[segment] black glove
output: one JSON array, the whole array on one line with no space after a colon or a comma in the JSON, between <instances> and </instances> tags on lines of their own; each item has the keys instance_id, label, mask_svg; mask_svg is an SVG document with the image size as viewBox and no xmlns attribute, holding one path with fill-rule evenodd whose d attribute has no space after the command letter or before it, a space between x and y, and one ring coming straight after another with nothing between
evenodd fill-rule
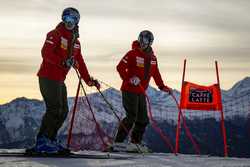
<instances>
[{"instance_id":1,"label":"black glove","mask_svg":"<svg viewBox=\"0 0 250 167\"><path fill-rule=\"evenodd\" d=\"M101 87L99 82L97 81L99 80L94 79L93 82L95 87L99 90L100 88Z\"/></svg>"},{"instance_id":2,"label":"black glove","mask_svg":"<svg viewBox=\"0 0 250 167\"><path fill-rule=\"evenodd\" d=\"M70 68L75 65L75 61L73 57L71 57L67 59L63 62L63 66L67 67L65 68Z\"/></svg>"},{"instance_id":3,"label":"black glove","mask_svg":"<svg viewBox=\"0 0 250 167\"><path fill-rule=\"evenodd\" d=\"M88 86L95 86L99 91L100 87L101 87L99 82L97 82L99 81L91 77L89 83L88 81Z\"/></svg>"},{"instance_id":4,"label":"black glove","mask_svg":"<svg viewBox=\"0 0 250 167\"><path fill-rule=\"evenodd\" d=\"M167 86L163 86L159 88L161 89L160 90L165 92L169 94L169 95L173 94L173 92L172 88L171 88Z\"/></svg>"}]
</instances>

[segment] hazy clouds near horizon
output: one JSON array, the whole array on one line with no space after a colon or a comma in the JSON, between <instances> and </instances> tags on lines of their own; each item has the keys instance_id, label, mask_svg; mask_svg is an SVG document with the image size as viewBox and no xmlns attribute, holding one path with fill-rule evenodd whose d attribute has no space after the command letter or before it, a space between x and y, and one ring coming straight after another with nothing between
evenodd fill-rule
<instances>
[{"instance_id":1,"label":"hazy clouds near horizon","mask_svg":"<svg viewBox=\"0 0 250 167\"><path fill-rule=\"evenodd\" d=\"M178 0L128 0L124 1L112 0L101 1L99 0L84 1L60 0L24 0L26 1L14 0L8 1L0 0L1 4L0 9L0 74L7 76L18 77L18 74L35 76L37 70L41 61L40 50L47 32L53 28L60 20L61 11L66 7L71 6L78 8L81 14L80 30L81 40L83 47L84 57L92 74L104 80L115 73L115 77L110 82L119 88L120 80L115 70L115 66L119 60L130 48L131 41L137 38L138 33L143 29L148 29L152 30L155 36L154 48L157 54L161 71L171 86L175 87L180 80L183 60L185 57L191 62L187 65L195 73L190 75L191 80L204 82L214 78L214 69L213 60L218 60L222 68L222 86L228 89L238 80L245 76L249 76L250 70L250 18L249 14L250 8L250 1L246 0L211 0L207 1L193 0L184 1ZM0 78L0 90L8 83ZM29 82L34 82L35 78L31 78ZM207 77L204 79L204 71Z\"/></svg>"}]
</instances>

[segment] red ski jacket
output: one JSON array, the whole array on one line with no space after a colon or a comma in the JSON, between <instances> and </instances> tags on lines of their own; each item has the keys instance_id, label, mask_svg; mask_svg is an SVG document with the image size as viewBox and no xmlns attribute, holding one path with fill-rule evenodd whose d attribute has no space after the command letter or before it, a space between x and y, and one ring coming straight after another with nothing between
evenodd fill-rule
<instances>
[{"instance_id":1,"label":"red ski jacket","mask_svg":"<svg viewBox=\"0 0 250 167\"><path fill-rule=\"evenodd\" d=\"M119 72L120 76L123 81L121 88L121 91L126 91L134 93L142 94L148 87L151 77L152 75L159 89L163 89L165 86L161 77L158 67L157 63L157 59L153 52L149 54L144 53L140 48L139 43L138 41L134 41L132 44L132 50L126 53L126 54L122 59L117 66L117 71ZM135 86L130 83L130 78L134 76L136 76L141 80L140 85L145 89L143 90L139 87L141 86Z\"/></svg>"},{"instance_id":2,"label":"red ski jacket","mask_svg":"<svg viewBox=\"0 0 250 167\"><path fill-rule=\"evenodd\" d=\"M70 46L72 37L72 32L66 29L62 22L61 24L60 22L56 28L48 33L45 42L41 51L42 56L43 60L39 70L37 74L40 77L42 77L57 81L62 82L65 80L66 76L69 71L69 68L63 66L63 62L68 58L68 50ZM74 46L72 55L76 63L76 66L79 71L81 76L87 84L90 80L90 76L82 56L81 52L81 48L79 40L76 40Z\"/></svg>"}]
</instances>

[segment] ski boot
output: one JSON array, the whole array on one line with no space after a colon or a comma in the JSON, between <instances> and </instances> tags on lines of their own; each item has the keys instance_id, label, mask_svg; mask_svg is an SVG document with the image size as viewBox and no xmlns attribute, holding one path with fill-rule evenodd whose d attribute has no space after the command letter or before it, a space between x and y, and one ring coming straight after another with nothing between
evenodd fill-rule
<instances>
[{"instance_id":1,"label":"ski boot","mask_svg":"<svg viewBox=\"0 0 250 167\"><path fill-rule=\"evenodd\" d=\"M56 140L52 140L52 142L56 147L57 145L58 150L58 154L63 155L69 155L70 154L70 150L69 149L64 147L60 140L54 139Z\"/></svg>"},{"instance_id":2,"label":"ski boot","mask_svg":"<svg viewBox=\"0 0 250 167\"><path fill-rule=\"evenodd\" d=\"M107 152L120 152L137 153L148 153L152 152L145 144L141 144L129 143L124 143L116 142L106 148L104 151Z\"/></svg>"},{"instance_id":3,"label":"ski boot","mask_svg":"<svg viewBox=\"0 0 250 167\"><path fill-rule=\"evenodd\" d=\"M127 145L127 152L132 153L148 153L153 152L144 144L138 144L134 143L130 143L128 144Z\"/></svg>"},{"instance_id":4,"label":"ski boot","mask_svg":"<svg viewBox=\"0 0 250 167\"><path fill-rule=\"evenodd\" d=\"M29 155L42 155L46 156L53 155L62 155L69 154L69 152L65 151L65 149L54 142L50 140L50 139L43 135L37 137L36 145L32 148L28 149L26 149L26 154Z\"/></svg>"}]
</instances>

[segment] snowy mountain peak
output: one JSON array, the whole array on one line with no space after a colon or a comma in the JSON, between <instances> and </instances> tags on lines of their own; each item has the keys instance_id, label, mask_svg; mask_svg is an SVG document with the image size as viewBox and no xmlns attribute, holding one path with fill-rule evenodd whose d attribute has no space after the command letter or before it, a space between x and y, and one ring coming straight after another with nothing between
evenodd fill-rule
<instances>
[{"instance_id":1,"label":"snowy mountain peak","mask_svg":"<svg viewBox=\"0 0 250 167\"><path fill-rule=\"evenodd\" d=\"M245 77L244 79L238 82L229 90L228 90L227 94L230 96L239 96L246 93L246 92L250 91L250 77Z\"/></svg>"},{"instance_id":2,"label":"snowy mountain peak","mask_svg":"<svg viewBox=\"0 0 250 167\"><path fill-rule=\"evenodd\" d=\"M36 135L40 125L41 120L45 111L45 106L43 101L41 101L22 97L14 100L9 103L0 106L0 146L9 147L18 146L19 148L26 147L34 142L35 135ZM250 77L247 77L239 82L231 89L222 93L225 121L237 122L237 127L239 123L243 123L241 127L247 127L244 122L249 116L250 86ZM121 91L113 88L109 88L102 91L105 98L113 107L113 110L110 107L105 101L101 94L98 92L88 94L88 97L97 120L112 133L118 122L112 111L116 112L122 119L125 113L122 103ZM178 116L178 109L176 104L172 97L167 93L149 86L147 93L150 100L153 118L163 125L167 128L173 127L175 128ZM85 97L79 97L79 108L76 113L78 114L75 118L75 134L79 133L83 131L84 135L93 134L93 120L91 123L92 116L90 113ZM210 123L219 119L218 113L216 117L214 112L196 112L185 116L190 121L195 120L195 125L201 122L205 122ZM59 134L62 136L66 136L68 132L69 122L72 114L68 114L67 120L61 129ZM69 108L73 108L74 101L74 97L68 98ZM180 92L173 89L173 93L178 101L180 98ZM94 138L88 138L87 142L91 141ZM210 132L209 134L214 134L214 132ZM172 137L174 138L174 133L172 133Z\"/></svg>"}]
</instances>

